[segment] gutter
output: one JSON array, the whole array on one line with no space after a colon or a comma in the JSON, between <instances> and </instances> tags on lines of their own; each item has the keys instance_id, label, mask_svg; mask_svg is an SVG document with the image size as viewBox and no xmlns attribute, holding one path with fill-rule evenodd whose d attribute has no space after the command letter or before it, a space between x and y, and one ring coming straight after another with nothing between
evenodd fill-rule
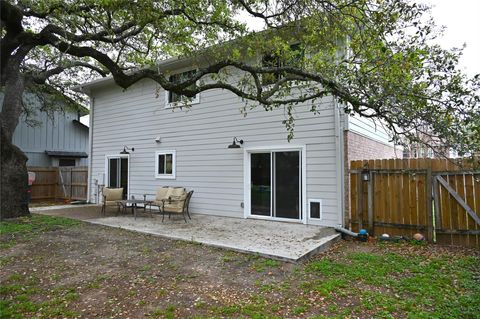
<instances>
[{"instance_id":1,"label":"gutter","mask_svg":"<svg viewBox=\"0 0 480 319\"><path fill-rule=\"evenodd\" d=\"M337 221L339 225L344 225L345 203L345 183L344 179L345 175L344 142L344 134L343 129L341 123L340 107L335 97L333 97L335 127L335 129L336 162L337 195L339 195L337 198L337 209L339 210L338 219Z\"/></svg>"},{"instance_id":2,"label":"gutter","mask_svg":"<svg viewBox=\"0 0 480 319\"><path fill-rule=\"evenodd\" d=\"M97 79L91 81L83 84L77 85L72 88L75 91L83 93L90 95L91 88L103 85L106 85L114 82L113 76L108 76ZM161 61L156 65L159 70L163 68L167 68L178 63L180 64L190 62L191 57L184 58L174 57Z\"/></svg>"}]
</instances>

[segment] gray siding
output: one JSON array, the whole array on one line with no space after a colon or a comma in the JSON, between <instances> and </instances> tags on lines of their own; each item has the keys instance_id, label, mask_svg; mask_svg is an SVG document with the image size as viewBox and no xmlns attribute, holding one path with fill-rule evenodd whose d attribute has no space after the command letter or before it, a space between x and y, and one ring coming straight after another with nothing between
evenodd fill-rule
<instances>
[{"instance_id":1,"label":"gray siding","mask_svg":"<svg viewBox=\"0 0 480 319\"><path fill-rule=\"evenodd\" d=\"M324 225L337 225L339 220L337 185L336 168L335 123L332 99L328 97L321 102L319 116L309 112L310 105L296 107L296 127L294 140L288 144L286 129L282 122L285 118L283 109L267 112L260 108L249 111L245 118L239 111L245 103L228 91L216 90L202 92L199 103L186 110L165 109L165 92L161 90L158 98L155 97L156 87L152 81L142 81L125 91L112 85L94 90L91 95L94 99L93 124L92 179L98 179L101 184L105 168L105 156L119 153L125 145L136 148L130 155L130 194L154 193L156 188L166 185L182 186L195 191L191 204L191 212L237 217L243 217L244 212L240 205L244 200L244 148L289 145L306 145L306 188L307 199L323 199ZM155 154L156 150L176 150L176 180L155 179ZM226 149L234 136L245 141L243 149ZM94 197L96 186L92 184L91 201ZM154 141L158 135L161 139L161 144Z\"/></svg>"},{"instance_id":2,"label":"gray siding","mask_svg":"<svg viewBox=\"0 0 480 319\"><path fill-rule=\"evenodd\" d=\"M389 135L383 127L381 123L377 121L376 122L371 119L356 115L352 116L348 116L348 129L351 131L374 140L394 147L394 144L389 140L391 139Z\"/></svg>"},{"instance_id":3,"label":"gray siding","mask_svg":"<svg viewBox=\"0 0 480 319\"><path fill-rule=\"evenodd\" d=\"M52 159L44 152L25 152L25 154L28 158L27 163L28 166L49 167L52 166Z\"/></svg>"},{"instance_id":4,"label":"gray siding","mask_svg":"<svg viewBox=\"0 0 480 319\"><path fill-rule=\"evenodd\" d=\"M27 166L52 166L56 164L49 156L45 154L45 150L84 152L88 153L88 128L83 127L79 124L72 121L78 118L77 112L54 112L52 117L38 110L33 118L41 124L37 126L31 126L26 123L23 114L13 136L13 144L22 149L28 157ZM77 165L88 165L87 159L77 159ZM0 92L0 108L3 101L3 94Z\"/></svg>"}]
</instances>

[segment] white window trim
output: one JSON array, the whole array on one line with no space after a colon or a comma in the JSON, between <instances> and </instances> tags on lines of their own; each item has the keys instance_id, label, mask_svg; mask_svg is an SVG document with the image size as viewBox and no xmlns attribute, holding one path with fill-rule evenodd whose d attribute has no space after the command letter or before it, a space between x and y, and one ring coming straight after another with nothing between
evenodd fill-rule
<instances>
[{"instance_id":1,"label":"white window trim","mask_svg":"<svg viewBox=\"0 0 480 319\"><path fill-rule=\"evenodd\" d=\"M178 107L189 106L200 103L200 93L195 94L195 98L190 101L186 102L182 101L176 102L169 102L169 98L170 92L171 91L165 90L165 109L174 108ZM179 74L187 72L191 70L189 70L181 72L175 74ZM198 80L196 84L198 85Z\"/></svg>"},{"instance_id":2,"label":"white window trim","mask_svg":"<svg viewBox=\"0 0 480 319\"><path fill-rule=\"evenodd\" d=\"M308 218L312 220L322 220L323 218L323 204L322 199L309 199L308 202ZM320 211L319 214L319 218L317 218L311 217L311 210L310 212L311 204L313 202L317 203L318 201L320 208L319 206Z\"/></svg>"},{"instance_id":3,"label":"white window trim","mask_svg":"<svg viewBox=\"0 0 480 319\"><path fill-rule=\"evenodd\" d=\"M174 108L184 107L193 105L201 103L200 102L200 93L197 93L194 99L188 102L169 102L169 91L165 90L165 109L169 109Z\"/></svg>"},{"instance_id":4,"label":"white window trim","mask_svg":"<svg viewBox=\"0 0 480 319\"><path fill-rule=\"evenodd\" d=\"M176 179L176 151L174 150L159 150L155 152L155 178L158 179ZM172 154L172 174L158 174L158 166L159 162L158 161L159 155L165 155L168 154Z\"/></svg>"}]
</instances>

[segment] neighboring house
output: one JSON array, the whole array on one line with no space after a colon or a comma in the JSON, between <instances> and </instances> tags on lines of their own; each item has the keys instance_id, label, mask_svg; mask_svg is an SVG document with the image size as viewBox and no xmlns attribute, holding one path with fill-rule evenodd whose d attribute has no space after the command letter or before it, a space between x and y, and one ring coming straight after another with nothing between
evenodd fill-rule
<instances>
[{"instance_id":1,"label":"neighboring house","mask_svg":"<svg viewBox=\"0 0 480 319\"><path fill-rule=\"evenodd\" d=\"M30 94L29 98L34 100L31 107L32 115L27 123L25 115L22 115L13 135L13 144L19 147L28 157L27 166L45 167L60 166L88 166L88 145L89 127L80 122L80 116L88 114L89 110L79 105L78 110L72 110L68 107L52 112L49 114L41 110L41 102ZM0 92L0 106L3 100L3 93Z\"/></svg>"},{"instance_id":2,"label":"neighboring house","mask_svg":"<svg viewBox=\"0 0 480 319\"><path fill-rule=\"evenodd\" d=\"M295 107L295 136L291 142L287 142L287 131L282 121L286 118L282 108L267 112L261 106L249 111L245 118L239 111L245 105L240 98L226 90L210 90L198 94L188 109L172 109L172 102L178 101L179 97L159 88L153 81L144 80L125 90L117 86L110 77L87 83L80 88L91 97L90 137L91 141L90 158L89 190L90 201L96 201L99 185L125 188L128 196L154 192L161 186L182 186L195 191L190 208L193 213L217 215L241 218L256 218L299 222L310 224L332 226L344 223L346 185L345 181L347 162L352 159L394 157L395 149L385 132L366 120L347 116L331 96L317 102L319 114L310 113L311 101ZM176 75L188 71L189 61L166 62L161 66ZM228 148L235 136L244 143L235 142L238 148Z\"/></svg>"},{"instance_id":3,"label":"neighboring house","mask_svg":"<svg viewBox=\"0 0 480 319\"><path fill-rule=\"evenodd\" d=\"M426 136L420 136L421 143L408 143L403 152L403 157L406 158L454 158L459 156L457 154L447 147L442 142L437 139L433 139Z\"/></svg>"}]
</instances>

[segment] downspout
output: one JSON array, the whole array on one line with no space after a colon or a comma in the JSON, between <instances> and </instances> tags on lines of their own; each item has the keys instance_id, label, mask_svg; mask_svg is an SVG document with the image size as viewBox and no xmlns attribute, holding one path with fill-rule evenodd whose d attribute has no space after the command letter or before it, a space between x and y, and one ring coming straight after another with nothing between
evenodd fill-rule
<instances>
[{"instance_id":1,"label":"downspout","mask_svg":"<svg viewBox=\"0 0 480 319\"><path fill-rule=\"evenodd\" d=\"M333 97L334 110L335 130L336 159L336 168L337 190L338 197L337 198L337 208L339 211L337 223L343 226L344 222L345 199L344 166L344 135L343 129L341 123L340 111L340 107L335 97Z\"/></svg>"},{"instance_id":2,"label":"downspout","mask_svg":"<svg viewBox=\"0 0 480 319\"><path fill-rule=\"evenodd\" d=\"M344 179L345 175L344 140L344 132L341 121L340 110L343 107L338 103L337 99L333 96L335 124L336 156L336 167L337 189L337 208L340 211L338 215L338 225L344 226L345 202L345 183ZM341 48L337 50L336 58L335 62L338 68L339 62L346 54L347 58L350 52L348 49L349 45L349 39L348 37L341 40L340 42L337 38L337 45Z\"/></svg>"},{"instance_id":3,"label":"downspout","mask_svg":"<svg viewBox=\"0 0 480 319\"><path fill-rule=\"evenodd\" d=\"M94 123L93 119L94 109L94 98L90 97L90 106L89 127L89 152L88 171L87 198L87 202L89 203L91 202L92 194L92 173L93 151L93 127Z\"/></svg>"}]
</instances>

